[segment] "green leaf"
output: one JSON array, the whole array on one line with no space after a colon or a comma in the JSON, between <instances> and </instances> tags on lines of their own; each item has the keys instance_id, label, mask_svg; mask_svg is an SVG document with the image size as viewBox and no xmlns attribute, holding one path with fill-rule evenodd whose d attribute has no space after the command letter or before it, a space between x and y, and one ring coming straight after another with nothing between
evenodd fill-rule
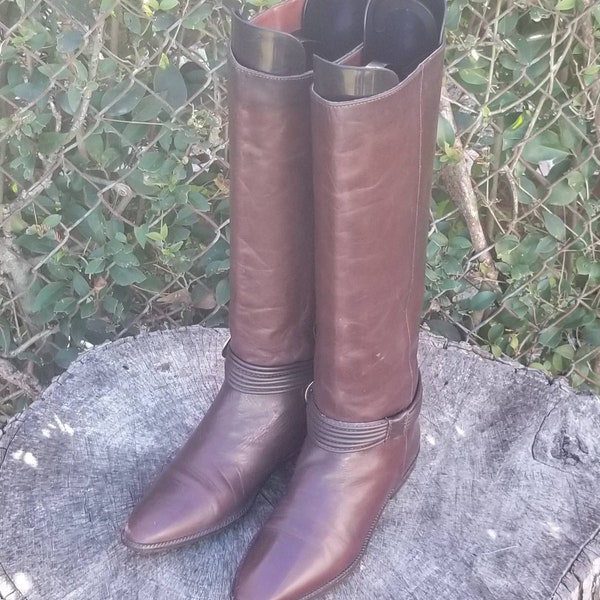
<instances>
[{"instance_id":1,"label":"green leaf","mask_svg":"<svg viewBox=\"0 0 600 600\"><path fill-rule=\"evenodd\" d=\"M31 310L35 313L54 305L54 304L62 295L66 288L65 284L62 282L51 282L44 286L36 296L31 306Z\"/></svg>"},{"instance_id":2,"label":"green leaf","mask_svg":"<svg viewBox=\"0 0 600 600\"><path fill-rule=\"evenodd\" d=\"M143 224L138 227L134 227L134 235L138 243L143 250L146 245L147 241L148 229L148 224Z\"/></svg>"},{"instance_id":3,"label":"green leaf","mask_svg":"<svg viewBox=\"0 0 600 600\"><path fill-rule=\"evenodd\" d=\"M71 313L76 306L77 302L75 298L67 297L59 299L54 306L54 312L57 313L67 313L65 314Z\"/></svg>"},{"instance_id":4,"label":"green leaf","mask_svg":"<svg viewBox=\"0 0 600 600\"><path fill-rule=\"evenodd\" d=\"M47 254L56 248L57 242L54 238L50 239L46 236L41 238L36 235L21 235L17 240L18 245L23 248L34 254Z\"/></svg>"},{"instance_id":5,"label":"green leaf","mask_svg":"<svg viewBox=\"0 0 600 600\"><path fill-rule=\"evenodd\" d=\"M455 236L450 240L449 245L451 248L464 249L464 250L472 248L472 244L469 239L461 236Z\"/></svg>"},{"instance_id":6,"label":"green leaf","mask_svg":"<svg viewBox=\"0 0 600 600\"><path fill-rule=\"evenodd\" d=\"M577 258L576 263L577 272L581 275L590 275L592 271L593 264L586 256L582 255Z\"/></svg>"},{"instance_id":7,"label":"green leaf","mask_svg":"<svg viewBox=\"0 0 600 600\"><path fill-rule=\"evenodd\" d=\"M128 286L134 283L141 283L146 279L146 275L138 269L134 267L125 268L115 264L110 270L110 275L115 283L122 286Z\"/></svg>"},{"instance_id":8,"label":"green leaf","mask_svg":"<svg viewBox=\"0 0 600 600\"><path fill-rule=\"evenodd\" d=\"M85 278L79 273L75 272L72 279L73 287L76 294L81 297L86 297L89 293L91 288Z\"/></svg>"},{"instance_id":9,"label":"green leaf","mask_svg":"<svg viewBox=\"0 0 600 600\"><path fill-rule=\"evenodd\" d=\"M447 119L440 114L438 118L437 141L438 148L444 149L446 144L453 146L455 142L455 135L453 127Z\"/></svg>"},{"instance_id":10,"label":"green leaf","mask_svg":"<svg viewBox=\"0 0 600 600\"><path fill-rule=\"evenodd\" d=\"M133 118L137 121L151 121L155 120L162 110L168 108L163 101L153 95L149 94L143 98L133 112Z\"/></svg>"},{"instance_id":11,"label":"green leaf","mask_svg":"<svg viewBox=\"0 0 600 600\"><path fill-rule=\"evenodd\" d=\"M126 80L121 82L114 87L107 90L103 95L100 102L100 109L106 109L105 115L109 116L122 116L132 111L139 103L146 93L144 88L139 83Z\"/></svg>"},{"instance_id":12,"label":"green leaf","mask_svg":"<svg viewBox=\"0 0 600 600\"><path fill-rule=\"evenodd\" d=\"M83 303L80 307L80 315L81 319L86 319L90 317L96 313L97 309L95 302L90 300L90 301Z\"/></svg>"},{"instance_id":13,"label":"green leaf","mask_svg":"<svg viewBox=\"0 0 600 600\"><path fill-rule=\"evenodd\" d=\"M171 64L163 68L159 67L155 72L153 85L155 92L173 108L176 109L184 105L187 100L187 87L179 69Z\"/></svg>"},{"instance_id":14,"label":"green leaf","mask_svg":"<svg viewBox=\"0 0 600 600\"><path fill-rule=\"evenodd\" d=\"M124 17L124 23L128 30L137 35L139 35L142 33L143 29L141 20L135 15L126 10Z\"/></svg>"},{"instance_id":15,"label":"green leaf","mask_svg":"<svg viewBox=\"0 0 600 600\"><path fill-rule=\"evenodd\" d=\"M61 349L56 353L54 357L54 361L60 368L65 369L76 359L80 351L76 348L70 347L72 348L65 348Z\"/></svg>"},{"instance_id":16,"label":"green leaf","mask_svg":"<svg viewBox=\"0 0 600 600\"><path fill-rule=\"evenodd\" d=\"M485 70L476 68L464 68L459 70L459 75L466 83L478 86L488 85L488 74Z\"/></svg>"},{"instance_id":17,"label":"green leaf","mask_svg":"<svg viewBox=\"0 0 600 600\"><path fill-rule=\"evenodd\" d=\"M93 134L86 138L84 142L85 148L92 159L99 163L101 162L102 157L104 150L104 143L102 134Z\"/></svg>"},{"instance_id":18,"label":"green leaf","mask_svg":"<svg viewBox=\"0 0 600 600\"><path fill-rule=\"evenodd\" d=\"M156 241L160 242L164 241L164 239L160 232L148 232L146 235L147 238Z\"/></svg>"},{"instance_id":19,"label":"green leaf","mask_svg":"<svg viewBox=\"0 0 600 600\"><path fill-rule=\"evenodd\" d=\"M39 149L42 154L50 155L57 151L69 137L69 135L65 133L48 132L40 133L39 140Z\"/></svg>"},{"instance_id":20,"label":"green leaf","mask_svg":"<svg viewBox=\"0 0 600 600\"><path fill-rule=\"evenodd\" d=\"M575 352L572 346L568 344L563 345L559 346L555 349L555 353L569 361L573 360Z\"/></svg>"},{"instance_id":21,"label":"green leaf","mask_svg":"<svg viewBox=\"0 0 600 600\"><path fill-rule=\"evenodd\" d=\"M46 217L43 221L43 225L49 228L53 228L57 226L61 221L61 215L57 214L51 214Z\"/></svg>"},{"instance_id":22,"label":"green leaf","mask_svg":"<svg viewBox=\"0 0 600 600\"><path fill-rule=\"evenodd\" d=\"M557 251L557 242L553 237L549 236L544 236L540 241L535 251L536 254L543 255L551 255Z\"/></svg>"},{"instance_id":23,"label":"green leaf","mask_svg":"<svg viewBox=\"0 0 600 600\"><path fill-rule=\"evenodd\" d=\"M428 319L426 322L432 332L445 338L457 342L462 342L462 336L460 330L455 326L447 321L440 319Z\"/></svg>"},{"instance_id":24,"label":"green leaf","mask_svg":"<svg viewBox=\"0 0 600 600\"><path fill-rule=\"evenodd\" d=\"M172 9L179 5L179 0L161 0L159 4L159 9L163 11L167 11Z\"/></svg>"},{"instance_id":25,"label":"green leaf","mask_svg":"<svg viewBox=\"0 0 600 600\"><path fill-rule=\"evenodd\" d=\"M201 31L205 29L207 20L213 12L213 5L208 3L203 3L192 9L182 22L182 26L187 29L199 30Z\"/></svg>"},{"instance_id":26,"label":"green leaf","mask_svg":"<svg viewBox=\"0 0 600 600\"><path fill-rule=\"evenodd\" d=\"M107 13L112 12L112 11L115 6L120 0L102 0L100 6L100 12L103 13Z\"/></svg>"},{"instance_id":27,"label":"green leaf","mask_svg":"<svg viewBox=\"0 0 600 600\"><path fill-rule=\"evenodd\" d=\"M81 101L82 93L80 89L73 85L71 85L67 92L67 100L72 113L75 113Z\"/></svg>"},{"instance_id":28,"label":"green leaf","mask_svg":"<svg viewBox=\"0 0 600 600\"><path fill-rule=\"evenodd\" d=\"M560 241L565 241L566 237L566 228L564 223L560 217L551 212L545 211L543 215L544 224L548 233Z\"/></svg>"},{"instance_id":29,"label":"green leaf","mask_svg":"<svg viewBox=\"0 0 600 600\"><path fill-rule=\"evenodd\" d=\"M578 196L578 192L569 185L568 182L563 180L554 185L546 202L546 204L556 206L564 206L570 204L576 200Z\"/></svg>"},{"instance_id":30,"label":"green leaf","mask_svg":"<svg viewBox=\"0 0 600 600\"><path fill-rule=\"evenodd\" d=\"M127 249L118 253L113 257L116 264L122 267L126 267L139 266L140 262L136 256L131 251L131 247L127 247Z\"/></svg>"},{"instance_id":31,"label":"green leaf","mask_svg":"<svg viewBox=\"0 0 600 600\"><path fill-rule=\"evenodd\" d=\"M206 212L210 210L210 204L207 198L202 194L196 191L190 191L188 195L188 199L191 205L198 210L202 212Z\"/></svg>"},{"instance_id":32,"label":"green leaf","mask_svg":"<svg viewBox=\"0 0 600 600\"><path fill-rule=\"evenodd\" d=\"M455 258L450 256L446 256L441 266L448 275L461 275L463 272L463 268L461 262Z\"/></svg>"},{"instance_id":33,"label":"green leaf","mask_svg":"<svg viewBox=\"0 0 600 600\"><path fill-rule=\"evenodd\" d=\"M559 136L555 133L551 131L545 131L526 143L524 147L522 156L526 161L538 164L545 161L549 161L554 163L562 161L570 155L570 152L561 144Z\"/></svg>"},{"instance_id":34,"label":"green leaf","mask_svg":"<svg viewBox=\"0 0 600 600\"><path fill-rule=\"evenodd\" d=\"M11 328L8 322L2 319L0 322L0 349L4 351L8 350L11 346L12 340Z\"/></svg>"},{"instance_id":35,"label":"green leaf","mask_svg":"<svg viewBox=\"0 0 600 600\"><path fill-rule=\"evenodd\" d=\"M217 284L215 290L215 298L218 304L223 305L230 301L230 285L228 279L221 279Z\"/></svg>"},{"instance_id":36,"label":"green leaf","mask_svg":"<svg viewBox=\"0 0 600 600\"><path fill-rule=\"evenodd\" d=\"M111 314L118 314L121 305L119 301L115 297L110 295L106 295L102 300L103 307Z\"/></svg>"},{"instance_id":37,"label":"green leaf","mask_svg":"<svg viewBox=\"0 0 600 600\"><path fill-rule=\"evenodd\" d=\"M480 291L471 298L469 305L470 309L474 311L481 311L486 309L493 305L496 299L497 295L495 292L489 291Z\"/></svg>"},{"instance_id":38,"label":"green leaf","mask_svg":"<svg viewBox=\"0 0 600 600\"><path fill-rule=\"evenodd\" d=\"M95 274L100 273L104 271L104 266L105 262L104 259L94 259L89 261L85 268L85 274Z\"/></svg>"},{"instance_id":39,"label":"green leaf","mask_svg":"<svg viewBox=\"0 0 600 600\"><path fill-rule=\"evenodd\" d=\"M143 154L140 159L138 163L138 167L141 171L148 172L155 172L159 171L164 164L167 157L163 152L148 151Z\"/></svg>"},{"instance_id":40,"label":"green leaf","mask_svg":"<svg viewBox=\"0 0 600 600\"><path fill-rule=\"evenodd\" d=\"M29 102L43 102L45 98L47 98L49 90L52 88L49 78L36 69L27 83L23 83L16 85L11 90L13 96Z\"/></svg>"},{"instance_id":41,"label":"green leaf","mask_svg":"<svg viewBox=\"0 0 600 600\"><path fill-rule=\"evenodd\" d=\"M444 234L439 231L435 231L430 235L429 239L435 243L435 244L441 248L445 247L448 243L448 239Z\"/></svg>"},{"instance_id":42,"label":"green leaf","mask_svg":"<svg viewBox=\"0 0 600 600\"><path fill-rule=\"evenodd\" d=\"M552 348L556 347L560 343L562 335L561 329L555 326L551 326L541 331L538 339L539 343L546 347Z\"/></svg>"},{"instance_id":43,"label":"green leaf","mask_svg":"<svg viewBox=\"0 0 600 600\"><path fill-rule=\"evenodd\" d=\"M596 313L582 306L581 305L568 313L561 321L561 326L563 330L582 327L590 324L594 322Z\"/></svg>"},{"instance_id":44,"label":"green leaf","mask_svg":"<svg viewBox=\"0 0 600 600\"><path fill-rule=\"evenodd\" d=\"M96 6L96 2L84 2L80 0L52 0L52 12L57 20L61 19L65 21L69 20L78 21L90 27L96 24L93 8Z\"/></svg>"},{"instance_id":45,"label":"green leaf","mask_svg":"<svg viewBox=\"0 0 600 600\"><path fill-rule=\"evenodd\" d=\"M588 325L582 328L582 339L589 344L596 347L600 347L600 320L596 319L595 321Z\"/></svg>"},{"instance_id":46,"label":"green leaf","mask_svg":"<svg viewBox=\"0 0 600 600\"><path fill-rule=\"evenodd\" d=\"M491 326L487 337L490 342L495 343L499 340L504 333L505 329L504 325L500 323L496 323Z\"/></svg>"},{"instance_id":47,"label":"green leaf","mask_svg":"<svg viewBox=\"0 0 600 600\"><path fill-rule=\"evenodd\" d=\"M158 11L155 15L152 25L153 31L157 32L160 31L165 31L169 29L177 20L176 16L171 12Z\"/></svg>"},{"instance_id":48,"label":"green leaf","mask_svg":"<svg viewBox=\"0 0 600 600\"><path fill-rule=\"evenodd\" d=\"M57 36L57 48L58 52L65 53L72 52L81 46L84 40L83 34L79 31L75 30L65 29Z\"/></svg>"},{"instance_id":49,"label":"green leaf","mask_svg":"<svg viewBox=\"0 0 600 600\"><path fill-rule=\"evenodd\" d=\"M559 0L556 6L556 10L561 11L567 11L571 10L575 8L576 2L576 0Z\"/></svg>"}]
</instances>

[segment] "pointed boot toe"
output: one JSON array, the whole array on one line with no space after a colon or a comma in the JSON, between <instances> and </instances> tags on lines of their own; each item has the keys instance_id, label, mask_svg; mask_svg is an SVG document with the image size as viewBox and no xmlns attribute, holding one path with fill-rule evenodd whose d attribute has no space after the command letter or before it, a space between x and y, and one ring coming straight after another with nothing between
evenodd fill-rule
<instances>
[{"instance_id":1,"label":"pointed boot toe","mask_svg":"<svg viewBox=\"0 0 600 600\"><path fill-rule=\"evenodd\" d=\"M178 541L185 539L189 533L190 519L189 515L185 515L178 511L173 510L174 504L169 496L156 496L148 495L135 509L130 516L122 532L121 538L124 545L141 553L150 553L176 546Z\"/></svg>"},{"instance_id":2,"label":"pointed boot toe","mask_svg":"<svg viewBox=\"0 0 600 600\"><path fill-rule=\"evenodd\" d=\"M313 589L320 587L319 583L326 574L326 568L323 561L315 558L320 555L320 548L293 531L284 531L274 527L266 526L259 533L237 572L232 591L232 600L294 600L305 597ZM306 564L312 564L313 569L306 569Z\"/></svg>"},{"instance_id":3,"label":"pointed boot toe","mask_svg":"<svg viewBox=\"0 0 600 600\"><path fill-rule=\"evenodd\" d=\"M261 485L275 467L296 453L305 435L305 419L302 389L311 372L311 362L299 364L291 373L280 369L273 380L268 376L272 370L262 369L263 378L260 384L263 389L272 383L275 389L263 394L252 394L245 386L243 375L248 376L249 365L242 374L240 363L234 368L230 362L236 360L228 350L225 381L218 396L201 423L133 510L122 534L122 540L125 545L141 553L152 553L177 547L196 540L222 529L243 515L250 508ZM235 380L238 390L231 387L228 378Z\"/></svg>"},{"instance_id":4,"label":"pointed boot toe","mask_svg":"<svg viewBox=\"0 0 600 600\"><path fill-rule=\"evenodd\" d=\"M243 498L219 493L219 486L180 471L174 465L167 469L132 512L122 533L122 540L125 545L141 553L151 553L178 547L207 535L224 527L245 513L251 504L253 497L248 504L244 505Z\"/></svg>"}]
</instances>

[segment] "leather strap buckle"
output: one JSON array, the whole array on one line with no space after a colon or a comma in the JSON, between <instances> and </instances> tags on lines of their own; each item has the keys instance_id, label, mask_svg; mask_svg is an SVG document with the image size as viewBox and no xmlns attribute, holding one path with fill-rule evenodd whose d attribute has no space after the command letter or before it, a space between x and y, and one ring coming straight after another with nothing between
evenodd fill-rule
<instances>
[{"instance_id":1,"label":"leather strap buckle","mask_svg":"<svg viewBox=\"0 0 600 600\"><path fill-rule=\"evenodd\" d=\"M388 438L394 438L401 435L404 435L412 424L416 421L420 412L422 401L422 385L420 375L413 400L409 406L404 410L386 419L388 423Z\"/></svg>"}]
</instances>

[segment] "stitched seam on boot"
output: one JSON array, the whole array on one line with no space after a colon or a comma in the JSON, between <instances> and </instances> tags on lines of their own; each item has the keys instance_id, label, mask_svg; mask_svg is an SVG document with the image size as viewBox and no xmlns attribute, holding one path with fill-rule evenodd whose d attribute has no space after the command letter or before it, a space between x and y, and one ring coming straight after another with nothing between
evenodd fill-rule
<instances>
[{"instance_id":1,"label":"stitched seam on boot","mask_svg":"<svg viewBox=\"0 0 600 600\"><path fill-rule=\"evenodd\" d=\"M445 50L445 43L442 43L433 53L418 66L409 76L394 87L387 91L364 99L345 101L336 101L328 100L322 97L314 90L314 86L311 86L311 96L313 100L322 106L328 109L335 109L339 110L348 109L366 104L374 103L398 93L400 89L408 86L410 81L417 78L419 73L423 74L424 69L429 63L434 61L438 57L438 53L443 54Z\"/></svg>"},{"instance_id":2,"label":"stitched seam on boot","mask_svg":"<svg viewBox=\"0 0 600 600\"><path fill-rule=\"evenodd\" d=\"M424 74L424 70L422 70L420 75L419 96L419 147L418 186L415 205L415 219L413 228L414 232L411 260L411 277L408 294L408 300L405 312L406 331L408 339L412 341L411 334L411 328L408 311L412 297L413 292L415 268L415 259L418 229L419 215L419 205L421 201L421 195L422 187L421 183L422 173L423 130L422 112L422 97ZM414 369L411 358L409 355L410 385L410 389L414 391ZM409 347L409 353L413 349Z\"/></svg>"}]
</instances>

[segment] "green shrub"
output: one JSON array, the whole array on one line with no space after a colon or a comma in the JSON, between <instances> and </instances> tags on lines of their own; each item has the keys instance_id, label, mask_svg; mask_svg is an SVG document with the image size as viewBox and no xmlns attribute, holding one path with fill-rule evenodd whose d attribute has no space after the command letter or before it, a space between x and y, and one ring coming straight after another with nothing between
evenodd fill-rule
<instances>
[{"instance_id":1,"label":"green shrub","mask_svg":"<svg viewBox=\"0 0 600 600\"><path fill-rule=\"evenodd\" d=\"M20 0L1 4L2 22L9 30L1 50L1 86L0 151L3 158L2 199L4 206L3 251L13 259L0 265L4 275L0 313L0 351L20 370L31 364L42 383L66 365L84 348L144 327L196 322L223 323L228 290L227 196L223 67L225 62L225 9L218 3L186 3L175 0L124 2L109 1L86 3L64 0L43 3Z\"/></svg>"},{"instance_id":2,"label":"green shrub","mask_svg":"<svg viewBox=\"0 0 600 600\"><path fill-rule=\"evenodd\" d=\"M83 3L73 0L6 0L0 4L0 21L3 32L0 53L0 201L3 211L0 245L0 371L1 419L23 407L30 396L88 346L146 329L185 323L225 324L228 298L228 200L225 74L227 28L226 9L218 0L106 0ZM432 329L454 339L471 339L497 356L509 355L553 374L568 374L576 385L597 386L600 361L598 190L600 108L600 7L588 0L449 0L447 91L453 110L439 121L437 168L441 175L433 193L433 221L428 249L426 320ZM465 218L464 198L448 185L466 159L467 184L477 200L481 239ZM253 0L246 10L274 4L273 0Z\"/></svg>"},{"instance_id":3,"label":"green shrub","mask_svg":"<svg viewBox=\"0 0 600 600\"><path fill-rule=\"evenodd\" d=\"M442 188L434 191L434 223L428 248L428 309L433 329L474 340L497 356L509 355L554 375L567 374L575 385L600 386L600 203L598 189L594 190L600 171L600 55L600 5L574 0L516 2L453 0L449 5L448 95L452 98L455 125L442 118L438 138L440 168L457 163L466 153L481 220L496 272L474 259L472 240L455 203ZM456 150L456 127L466 151Z\"/></svg>"}]
</instances>

